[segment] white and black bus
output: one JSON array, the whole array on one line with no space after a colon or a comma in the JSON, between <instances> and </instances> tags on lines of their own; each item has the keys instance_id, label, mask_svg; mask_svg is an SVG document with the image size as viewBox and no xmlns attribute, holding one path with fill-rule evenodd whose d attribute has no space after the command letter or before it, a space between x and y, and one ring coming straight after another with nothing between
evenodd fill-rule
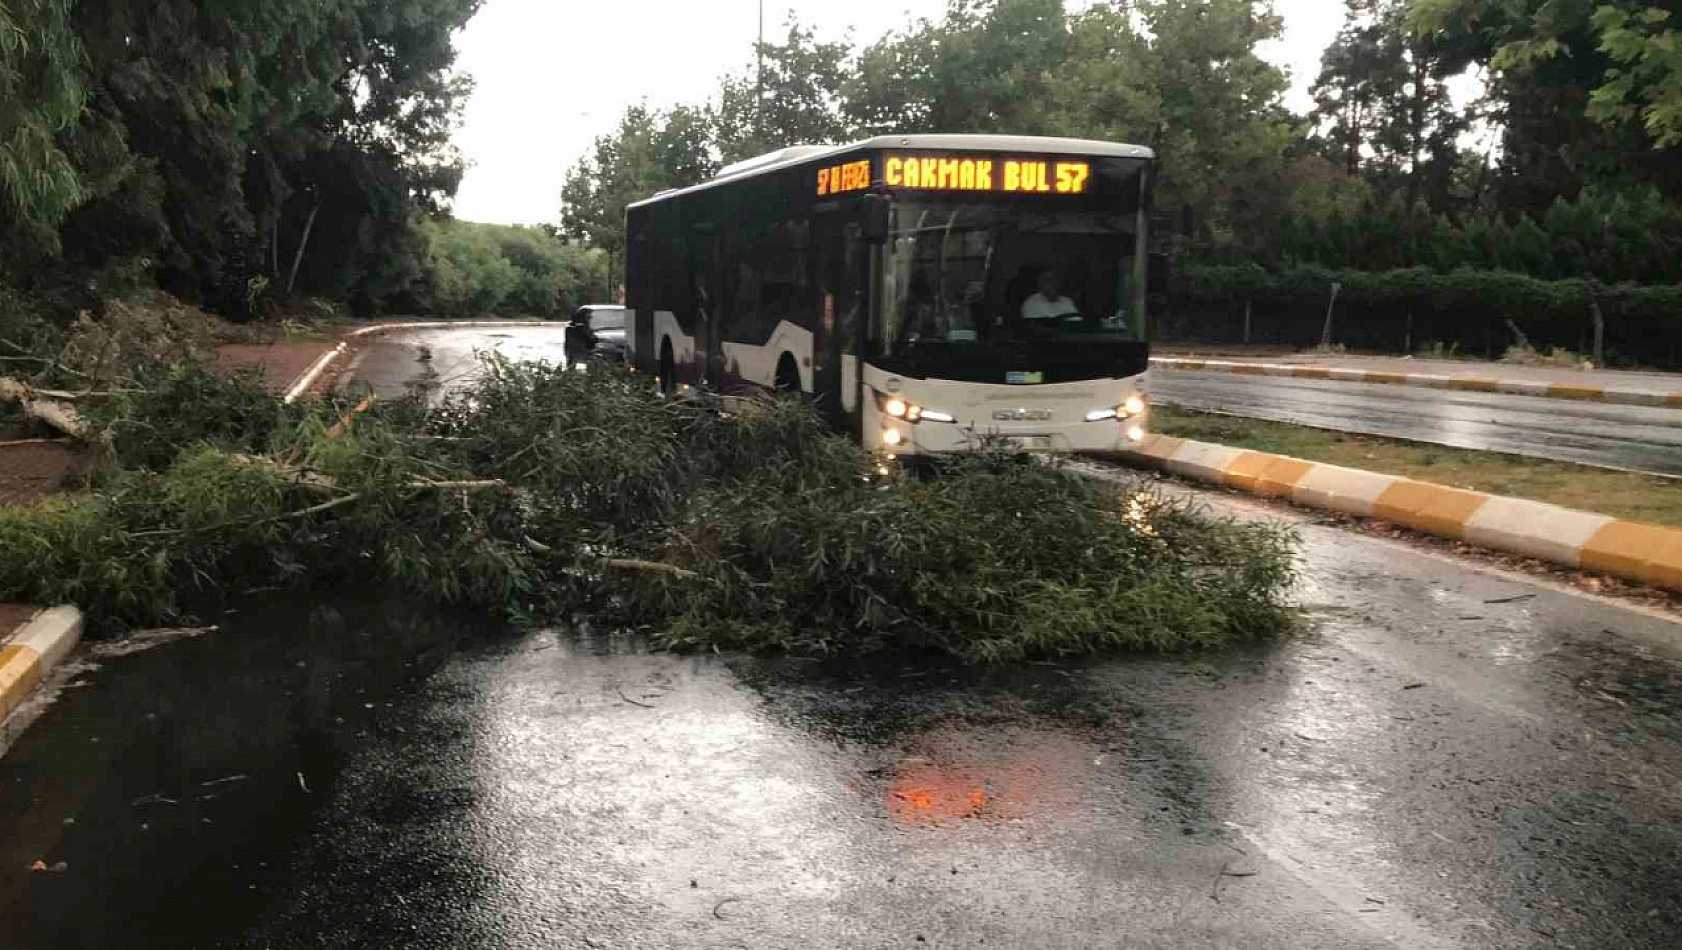
<instances>
[{"instance_id":1,"label":"white and black bus","mask_svg":"<svg viewBox=\"0 0 1682 950\"><path fill-rule=\"evenodd\" d=\"M793 147L727 168L714 180L634 204L627 210L627 327L633 364L669 386L706 385L731 393L749 386L797 390L813 395L871 447L909 455L962 451L981 433L999 434L1025 449L1054 452L1112 451L1144 437L1148 347L1145 337L1153 152L1143 147L1094 141L1004 136L916 135L884 137L842 147Z\"/></svg>"}]
</instances>

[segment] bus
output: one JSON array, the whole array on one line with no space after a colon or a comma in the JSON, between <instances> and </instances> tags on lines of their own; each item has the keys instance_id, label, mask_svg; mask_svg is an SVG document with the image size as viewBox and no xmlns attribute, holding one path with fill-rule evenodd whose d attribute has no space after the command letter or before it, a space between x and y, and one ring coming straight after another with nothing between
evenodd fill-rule
<instances>
[{"instance_id":1,"label":"bus","mask_svg":"<svg viewBox=\"0 0 1682 950\"><path fill-rule=\"evenodd\" d=\"M807 393L870 448L906 458L966 451L988 436L1023 450L1063 454L1120 451L1144 439L1147 413L1150 216L1155 155L1141 146L1064 138L931 134L878 137L846 146L796 146L727 167L713 180L636 203L627 208L627 349L634 367L657 377L662 387L706 386L729 394L759 388Z\"/></svg>"}]
</instances>

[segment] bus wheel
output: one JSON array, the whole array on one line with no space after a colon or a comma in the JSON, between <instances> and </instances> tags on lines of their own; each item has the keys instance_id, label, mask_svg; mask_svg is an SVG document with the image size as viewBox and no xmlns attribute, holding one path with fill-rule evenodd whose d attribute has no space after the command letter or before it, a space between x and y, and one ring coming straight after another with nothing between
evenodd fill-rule
<instances>
[{"instance_id":1,"label":"bus wheel","mask_svg":"<svg viewBox=\"0 0 1682 950\"><path fill-rule=\"evenodd\" d=\"M801 393L801 383L798 369L793 357L785 354L779 362L774 381L774 390L779 393Z\"/></svg>"},{"instance_id":2,"label":"bus wheel","mask_svg":"<svg viewBox=\"0 0 1682 950\"><path fill-rule=\"evenodd\" d=\"M670 394L676 390L676 383L674 378L675 364L670 339L662 340L659 367L660 388L663 393Z\"/></svg>"}]
</instances>

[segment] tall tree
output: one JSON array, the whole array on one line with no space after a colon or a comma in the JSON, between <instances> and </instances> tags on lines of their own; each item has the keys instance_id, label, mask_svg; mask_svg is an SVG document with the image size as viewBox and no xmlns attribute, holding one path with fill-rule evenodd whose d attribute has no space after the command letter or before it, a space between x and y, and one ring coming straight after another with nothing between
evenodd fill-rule
<instances>
[{"instance_id":1,"label":"tall tree","mask_svg":"<svg viewBox=\"0 0 1682 950\"><path fill-rule=\"evenodd\" d=\"M763 69L752 67L723 80L715 111L715 141L721 157L726 164L795 144L839 144L851 131L841 111L841 91L852 51L850 42L819 42L813 32L791 19L784 42L758 44L757 51Z\"/></svg>"},{"instance_id":2,"label":"tall tree","mask_svg":"<svg viewBox=\"0 0 1682 950\"><path fill-rule=\"evenodd\" d=\"M1404 190L1407 205L1425 196L1434 207L1444 207L1460 156L1456 141L1467 122L1454 107L1446 82L1450 61L1432 49L1426 39L1407 31L1405 0L1347 0L1345 24L1322 59L1322 70L1311 92L1317 105L1312 115L1325 136L1328 148L1350 175L1365 174L1386 191Z\"/></svg>"},{"instance_id":3,"label":"tall tree","mask_svg":"<svg viewBox=\"0 0 1682 950\"><path fill-rule=\"evenodd\" d=\"M1188 205L1195 209L1197 238L1214 248L1255 241L1281 212L1278 180L1293 125L1279 102L1288 82L1283 72L1257 54L1258 47L1279 35L1281 24L1267 3L1242 0L1139 0L1128 7L1095 6L1072 19L1067 60L1048 65L1047 94L1038 105L1046 122L1062 133L1150 145L1161 156L1160 204L1176 211Z\"/></svg>"},{"instance_id":4,"label":"tall tree","mask_svg":"<svg viewBox=\"0 0 1682 950\"><path fill-rule=\"evenodd\" d=\"M569 237L606 251L614 261L622 261L626 238L624 215L626 206L668 188L685 187L708 179L716 170L703 118L695 109L681 108L662 113L640 105L626 109L615 132L597 137L591 151L569 170L561 194L561 230Z\"/></svg>"},{"instance_id":5,"label":"tall tree","mask_svg":"<svg viewBox=\"0 0 1682 950\"><path fill-rule=\"evenodd\" d=\"M139 6L122 0L76 0L67 21L80 42L90 96L76 128L64 137L89 199L63 222L65 268L88 267L121 257L155 261L163 286L190 298L244 305L252 278L285 281L300 247L342 259L368 240L366 211L382 203L358 192L365 216L336 232L315 222L338 211L323 202L346 181L398 187L398 204L434 205L454 188L461 166L448 147L449 131L466 86L452 76L452 34L475 12L481 0L164 0ZM408 227L407 209L394 207L385 224ZM346 175L348 153L352 166L383 165L396 179L365 167ZM317 172L333 176L333 181L306 177ZM289 238L284 256L277 239Z\"/></svg>"},{"instance_id":6,"label":"tall tree","mask_svg":"<svg viewBox=\"0 0 1682 950\"><path fill-rule=\"evenodd\" d=\"M908 31L887 37L862 52L854 77L845 85L846 116L861 129L879 133L917 131L1051 133L1046 114L1048 81L1063 60L1068 34L1063 0L951 0L941 21L924 20Z\"/></svg>"},{"instance_id":7,"label":"tall tree","mask_svg":"<svg viewBox=\"0 0 1682 950\"><path fill-rule=\"evenodd\" d=\"M64 147L63 136L81 119L86 92L79 64L82 48L70 24L71 0L20 0L0 6L0 220L31 232L32 240L56 243L57 224L85 197L83 182Z\"/></svg>"},{"instance_id":8,"label":"tall tree","mask_svg":"<svg viewBox=\"0 0 1682 950\"><path fill-rule=\"evenodd\" d=\"M1574 195L1589 183L1619 188L1656 185L1673 199L1682 197L1682 161L1677 161L1682 117L1682 56L1667 6L1639 0L1411 0L1408 26L1463 63L1484 66L1498 110L1491 117L1502 127L1500 202L1507 208L1541 216L1557 195Z\"/></svg>"}]
</instances>

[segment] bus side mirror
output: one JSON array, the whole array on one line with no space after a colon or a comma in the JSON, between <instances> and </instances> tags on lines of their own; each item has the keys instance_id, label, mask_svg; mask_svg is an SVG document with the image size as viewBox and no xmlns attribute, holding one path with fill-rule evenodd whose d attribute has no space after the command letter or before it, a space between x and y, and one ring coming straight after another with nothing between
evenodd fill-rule
<instances>
[{"instance_id":1,"label":"bus side mirror","mask_svg":"<svg viewBox=\"0 0 1682 950\"><path fill-rule=\"evenodd\" d=\"M887 198L878 194L867 194L862 197L862 216L860 234L862 241L868 244L878 245L885 244L889 238L890 226L890 208Z\"/></svg>"}]
</instances>

